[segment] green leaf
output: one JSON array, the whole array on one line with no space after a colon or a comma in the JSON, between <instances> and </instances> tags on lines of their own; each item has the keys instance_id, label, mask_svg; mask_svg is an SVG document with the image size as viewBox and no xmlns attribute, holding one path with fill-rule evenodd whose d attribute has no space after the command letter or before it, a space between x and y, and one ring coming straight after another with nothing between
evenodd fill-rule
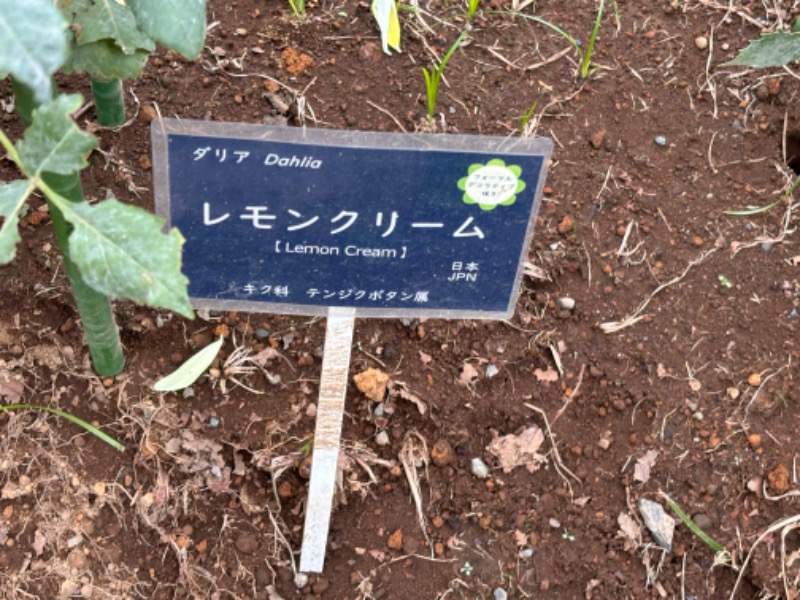
<instances>
[{"instance_id":1,"label":"green leaf","mask_svg":"<svg viewBox=\"0 0 800 600\"><path fill-rule=\"evenodd\" d=\"M165 392L175 391L183 389L193 384L210 366L217 355L224 341L222 337L215 342L210 344L184 362L181 366L170 374L158 381L153 387L154 391Z\"/></svg>"},{"instance_id":2,"label":"green leaf","mask_svg":"<svg viewBox=\"0 0 800 600\"><path fill-rule=\"evenodd\" d=\"M64 33L67 24L62 15L50 0L0 0L0 80L9 73L32 90L39 102L45 102L52 97L51 75L59 68L66 58L67 45Z\"/></svg>"},{"instance_id":3,"label":"green leaf","mask_svg":"<svg viewBox=\"0 0 800 600\"><path fill-rule=\"evenodd\" d=\"M205 39L206 25L206 0L127 0L136 17L140 28L148 35L168 48L175 50L188 59L196 59L202 51Z\"/></svg>"},{"instance_id":4,"label":"green leaf","mask_svg":"<svg viewBox=\"0 0 800 600\"><path fill-rule=\"evenodd\" d=\"M96 437L120 451L125 451L124 445L98 428L67 412L44 406L28 404L9 404L7 405L0 405L0 411L25 410L33 410L45 412L64 418L81 427Z\"/></svg>"},{"instance_id":5,"label":"green leaf","mask_svg":"<svg viewBox=\"0 0 800 600\"><path fill-rule=\"evenodd\" d=\"M25 131L24 138L17 145L21 170L31 178L43 172L50 172L65 175L78 171L87 165L86 157L97 145L97 140L91 135L80 130L69 116L79 109L82 103L82 97L78 94L58 96L53 100L39 106L33 113L33 124Z\"/></svg>"},{"instance_id":6,"label":"green leaf","mask_svg":"<svg viewBox=\"0 0 800 600\"><path fill-rule=\"evenodd\" d=\"M28 180L18 180L7 184L0 184L0 214L4 219L0 232L0 265L9 263L14 257L16 244L19 240L18 224L19 212L32 189Z\"/></svg>"},{"instance_id":7,"label":"green leaf","mask_svg":"<svg viewBox=\"0 0 800 600\"><path fill-rule=\"evenodd\" d=\"M74 19L76 15L81 13L86 12L92 8L93 4L92 0L57 0L56 4L63 14L65 14L70 20Z\"/></svg>"},{"instance_id":8,"label":"green leaf","mask_svg":"<svg viewBox=\"0 0 800 600\"><path fill-rule=\"evenodd\" d=\"M800 32L777 32L764 35L758 40L753 42L740 52L736 58L725 64L731 66L742 65L759 68L785 65L800 59Z\"/></svg>"},{"instance_id":9,"label":"green leaf","mask_svg":"<svg viewBox=\"0 0 800 600\"><path fill-rule=\"evenodd\" d=\"M183 237L176 229L162 234L163 220L139 208L123 204L112 198L93 206L86 203L72 203L45 189L49 199L56 204L74 228L69 237L70 256L80 270L85 282L99 293L112 297L126 298L142 304L170 309L192 319L193 313L188 297L186 277L180 272Z\"/></svg>"},{"instance_id":10,"label":"green leaf","mask_svg":"<svg viewBox=\"0 0 800 600\"><path fill-rule=\"evenodd\" d=\"M92 43L74 47L72 52L62 70L66 73L79 72L86 72L94 79L135 79L139 77L150 53L144 50L137 50L131 54L126 54L110 40L102 40Z\"/></svg>"},{"instance_id":11,"label":"green leaf","mask_svg":"<svg viewBox=\"0 0 800 600\"><path fill-rule=\"evenodd\" d=\"M76 27L76 41L79 46L102 40L111 40L127 55L133 54L138 48L150 51L156 49L153 40L139 30L136 18L131 9L115 0L98 0L88 11L77 14L74 23Z\"/></svg>"}]
</instances>

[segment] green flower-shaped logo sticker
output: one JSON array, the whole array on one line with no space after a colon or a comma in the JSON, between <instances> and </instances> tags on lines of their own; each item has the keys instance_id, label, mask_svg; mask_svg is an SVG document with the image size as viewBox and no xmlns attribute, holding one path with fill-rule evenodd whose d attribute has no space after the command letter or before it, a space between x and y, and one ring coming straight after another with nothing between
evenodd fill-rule
<instances>
[{"instance_id":1,"label":"green flower-shaped logo sticker","mask_svg":"<svg viewBox=\"0 0 800 600\"><path fill-rule=\"evenodd\" d=\"M506 206L512 205L516 201L516 194L524 190L527 184L519 178L523 169L516 165L507 166L502 159L493 159L484 164L473 164L469 167L467 176L460 179L457 186L464 192L463 201L468 204L478 204L481 209L486 211L493 210L497 205Z\"/></svg>"}]
</instances>

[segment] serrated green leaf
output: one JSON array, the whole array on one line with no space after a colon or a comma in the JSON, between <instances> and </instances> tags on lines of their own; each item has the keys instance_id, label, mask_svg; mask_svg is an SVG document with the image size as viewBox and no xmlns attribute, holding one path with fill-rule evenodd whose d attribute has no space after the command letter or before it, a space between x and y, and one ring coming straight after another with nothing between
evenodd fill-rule
<instances>
[{"instance_id":1,"label":"serrated green leaf","mask_svg":"<svg viewBox=\"0 0 800 600\"><path fill-rule=\"evenodd\" d=\"M740 52L736 58L725 64L732 66L741 65L759 68L778 66L782 66L800 59L800 32L776 32L764 35L758 40L753 42Z\"/></svg>"},{"instance_id":2,"label":"serrated green leaf","mask_svg":"<svg viewBox=\"0 0 800 600\"><path fill-rule=\"evenodd\" d=\"M0 79L9 73L31 89L39 102L45 102L52 97L51 75L59 68L66 58L67 46L64 33L67 24L62 15L50 0L0 0Z\"/></svg>"},{"instance_id":3,"label":"serrated green leaf","mask_svg":"<svg viewBox=\"0 0 800 600\"><path fill-rule=\"evenodd\" d=\"M87 166L86 157L97 145L97 140L92 135L82 131L75 124L70 115L79 109L82 104L82 97L78 94L59 96L34 110L32 125L25 131L24 138L17 145L21 169L28 177L33 177L43 172L49 172L66 175L78 171Z\"/></svg>"},{"instance_id":4,"label":"serrated green leaf","mask_svg":"<svg viewBox=\"0 0 800 600\"><path fill-rule=\"evenodd\" d=\"M180 367L157 382L153 387L154 391L165 392L175 391L183 389L193 384L211 365L218 353L224 341L222 337L215 342L210 344L184 362Z\"/></svg>"},{"instance_id":5,"label":"serrated green leaf","mask_svg":"<svg viewBox=\"0 0 800 600\"><path fill-rule=\"evenodd\" d=\"M148 35L168 48L175 50L188 59L194 59L198 57L203 48L206 28L206 0L128 0L131 9L136 16L139 27Z\"/></svg>"},{"instance_id":6,"label":"serrated green leaf","mask_svg":"<svg viewBox=\"0 0 800 600\"><path fill-rule=\"evenodd\" d=\"M18 180L5 184L0 184L0 214L4 219L0 232L0 265L9 263L14 257L16 244L20 239L18 227L19 212L32 189L29 180Z\"/></svg>"},{"instance_id":7,"label":"serrated green leaf","mask_svg":"<svg viewBox=\"0 0 800 600\"><path fill-rule=\"evenodd\" d=\"M147 61L149 54L146 50L137 50L131 54L126 54L109 40L102 40L92 43L74 47L67 61L62 70L66 73L79 72L86 72L94 79L135 79L139 77Z\"/></svg>"},{"instance_id":8,"label":"serrated green leaf","mask_svg":"<svg viewBox=\"0 0 800 600\"><path fill-rule=\"evenodd\" d=\"M155 42L138 28L135 15L128 7L119 3L115 0L99 0L87 11L76 14L74 23L76 27L76 42L79 46L102 40L111 40L127 55L133 54L138 48L149 51L155 50Z\"/></svg>"},{"instance_id":9,"label":"serrated green leaf","mask_svg":"<svg viewBox=\"0 0 800 600\"><path fill-rule=\"evenodd\" d=\"M72 203L48 193L48 198L55 203L73 227L69 240L70 256L80 270L85 282L99 293L112 297L126 298L142 304L170 309L192 319L193 315L187 292L188 279L181 273L181 249L184 239L176 229L162 234L163 220L139 208L122 204L113 198L92 206L86 203Z\"/></svg>"}]
</instances>

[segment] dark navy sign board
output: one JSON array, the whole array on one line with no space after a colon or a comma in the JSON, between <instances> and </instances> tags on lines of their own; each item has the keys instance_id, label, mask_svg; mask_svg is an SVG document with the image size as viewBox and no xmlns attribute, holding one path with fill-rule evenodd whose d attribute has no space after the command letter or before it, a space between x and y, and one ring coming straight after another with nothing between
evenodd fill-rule
<instances>
[{"instance_id":1,"label":"dark navy sign board","mask_svg":"<svg viewBox=\"0 0 800 600\"><path fill-rule=\"evenodd\" d=\"M167 120L152 123L157 209L171 227L177 227L185 238L183 270L189 280L189 293L195 307L324 315L329 307L355 307L359 316L393 316L416 315L462 318L505 318L512 314L521 278L521 267L531 237L552 144L541 138L530 140L471 136L363 133Z\"/></svg>"}]
</instances>

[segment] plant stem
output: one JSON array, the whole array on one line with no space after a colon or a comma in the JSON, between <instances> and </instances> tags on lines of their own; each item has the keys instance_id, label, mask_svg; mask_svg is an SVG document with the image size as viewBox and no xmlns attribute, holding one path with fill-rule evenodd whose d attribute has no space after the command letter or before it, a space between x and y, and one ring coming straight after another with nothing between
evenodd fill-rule
<instances>
[{"instance_id":1,"label":"plant stem","mask_svg":"<svg viewBox=\"0 0 800 600\"><path fill-rule=\"evenodd\" d=\"M48 204L56 239L63 257L65 270L70 281L72 292L83 327L85 338L91 354L94 367L100 376L113 376L122 371L124 364L124 354L111 304L109 299L86 284L78 268L71 259L68 241L71 229L58 208L48 200ZM64 175L46 173L42 177L46 185L59 195L72 202L85 202L79 173Z\"/></svg>"},{"instance_id":2,"label":"plant stem","mask_svg":"<svg viewBox=\"0 0 800 600\"><path fill-rule=\"evenodd\" d=\"M95 369L100 376L113 376L121 372L124 365L124 355L110 300L87 285L77 267L70 257L68 240L71 229L58 208L48 200L48 205L53 224L56 241L61 251L64 261L65 270L71 285L73 295ZM71 202L86 202L80 178L80 173L76 172L69 175L50 173L42 173L42 181L54 192ZM32 122L33 112L38 105L31 90L19 81L12 80L17 110L23 123L28 127Z\"/></svg>"},{"instance_id":3,"label":"plant stem","mask_svg":"<svg viewBox=\"0 0 800 600\"><path fill-rule=\"evenodd\" d=\"M26 128L32 124L32 115L33 111L38 105L31 89L13 77L11 78L12 86L12 90L14 95L17 112L23 124Z\"/></svg>"},{"instance_id":4,"label":"plant stem","mask_svg":"<svg viewBox=\"0 0 800 600\"><path fill-rule=\"evenodd\" d=\"M117 126L122 125L125 121L125 108L122 93L122 82L118 79L113 79L105 80L92 78L91 83L91 88L95 104L97 118L100 124L104 126Z\"/></svg>"}]
</instances>

